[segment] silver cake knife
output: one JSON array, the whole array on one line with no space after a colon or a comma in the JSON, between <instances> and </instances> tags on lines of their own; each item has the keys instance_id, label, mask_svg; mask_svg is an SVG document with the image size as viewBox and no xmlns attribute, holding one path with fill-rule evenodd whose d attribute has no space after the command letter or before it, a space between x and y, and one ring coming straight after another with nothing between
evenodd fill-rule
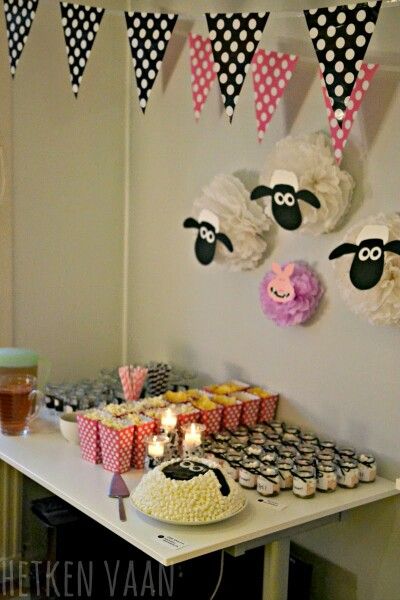
<instances>
[{"instance_id":1,"label":"silver cake knife","mask_svg":"<svg viewBox=\"0 0 400 600\"><path fill-rule=\"evenodd\" d=\"M119 502L119 516L121 521L127 521L123 498L129 497L130 493L123 479L119 473L114 473L111 483L109 493L109 497L118 498Z\"/></svg>"}]
</instances>

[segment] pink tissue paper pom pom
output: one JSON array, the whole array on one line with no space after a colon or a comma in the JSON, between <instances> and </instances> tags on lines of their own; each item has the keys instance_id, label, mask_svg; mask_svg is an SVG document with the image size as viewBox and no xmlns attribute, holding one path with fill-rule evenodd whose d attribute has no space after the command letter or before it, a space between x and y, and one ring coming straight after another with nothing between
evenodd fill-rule
<instances>
[{"instance_id":1,"label":"pink tissue paper pom pom","mask_svg":"<svg viewBox=\"0 0 400 600\"><path fill-rule=\"evenodd\" d=\"M323 295L324 291L317 275L305 262L295 262L293 274L289 277L295 292L294 298L286 303L280 303L273 300L268 293L268 284L277 276L273 271L269 271L262 280L260 286L260 299L262 310L266 316L280 326L289 326L301 324L310 319L316 310Z\"/></svg>"}]
</instances>

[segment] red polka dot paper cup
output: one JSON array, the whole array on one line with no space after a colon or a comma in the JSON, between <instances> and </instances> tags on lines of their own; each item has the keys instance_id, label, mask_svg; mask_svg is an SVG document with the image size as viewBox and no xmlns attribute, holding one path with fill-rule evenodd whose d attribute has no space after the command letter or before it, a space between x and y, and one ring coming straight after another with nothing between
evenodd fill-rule
<instances>
[{"instance_id":1,"label":"red polka dot paper cup","mask_svg":"<svg viewBox=\"0 0 400 600\"><path fill-rule=\"evenodd\" d=\"M131 466L131 460L135 425L131 425L121 429L117 429L100 423L99 429L100 431L101 449L104 469L118 473L124 473L130 470Z\"/></svg>"},{"instance_id":2,"label":"red polka dot paper cup","mask_svg":"<svg viewBox=\"0 0 400 600\"><path fill-rule=\"evenodd\" d=\"M146 452L146 447L145 442L146 438L154 434L156 424L154 420L151 419L144 421L140 424L135 426L132 454L131 455L131 464L134 469L143 469L145 464Z\"/></svg>"},{"instance_id":3,"label":"red polka dot paper cup","mask_svg":"<svg viewBox=\"0 0 400 600\"><path fill-rule=\"evenodd\" d=\"M224 406L222 415L221 428L224 429L235 430L239 425L242 411L243 403L238 401L237 400L236 404L228 406Z\"/></svg>"},{"instance_id":4,"label":"red polka dot paper cup","mask_svg":"<svg viewBox=\"0 0 400 600\"><path fill-rule=\"evenodd\" d=\"M182 426L192 423L198 423L200 419L200 410L196 409L192 411L194 412L186 413L182 413L177 415L178 420L177 422L179 431L180 429L181 431Z\"/></svg>"},{"instance_id":5,"label":"red polka dot paper cup","mask_svg":"<svg viewBox=\"0 0 400 600\"><path fill-rule=\"evenodd\" d=\"M206 426L205 435L208 435L212 433L216 433L221 430L222 415L224 406L219 406L215 408L210 410L200 411L200 417L199 422Z\"/></svg>"},{"instance_id":6,"label":"red polka dot paper cup","mask_svg":"<svg viewBox=\"0 0 400 600\"><path fill-rule=\"evenodd\" d=\"M258 422L266 422L274 419L275 417L279 400L279 394L272 394L269 396L260 398L260 405L258 418Z\"/></svg>"},{"instance_id":7,"label":"red polka dot paper cup","mask_svg":"<svg viewBox=\"0 0 400 600\"><path fill-rule=\"evenodd\" d=\"M99 424L99 420L89 419L82 414L78 414L77 419L80 444L82 458L87 461L96 464L102 463L102 456L100 439Z\"/></svg>"},{"instance_id":8,"label":"red polka dot paper cup","mask_svg":"<svg viewBox=\"0 0 400 600\"><path fill-rule=\"evenodd\" d=\"M242 403L242 410L240 419L240 423L247 426L256 424L258 422L258 418L260 405L260 398L252 394L245 392L240 392L235 395L236 399L240 400Z\"/></svg>"}]
</instances>

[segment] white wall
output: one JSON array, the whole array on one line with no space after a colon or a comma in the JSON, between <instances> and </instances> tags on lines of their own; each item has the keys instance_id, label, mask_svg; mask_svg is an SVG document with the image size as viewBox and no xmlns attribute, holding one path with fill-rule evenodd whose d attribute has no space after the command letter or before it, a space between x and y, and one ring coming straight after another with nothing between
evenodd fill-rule
<instances>
[{"instance_id":1,"label":"white wall","mask_svg":"<svg viewBox=\"0 0 400 600\"><path fill-rule=\"evenodd\" d=\"M34 348L49 357L53 364L53 379L64 377L71 379L93 375L103 366L114 366L121 358L121 332L124 175L124 136L126 121L124 112L126 73L126 28L121 14L105 15L90 57L77 101L71 90L65 46L58 3L42 0L13 82L14 104L14 187L15 221L14 255L15 273L15 344Z\"/></svg>"},{"instance_id":2,"label":"white wall","mask_svg":"<svg viewBox=\"0 0 400 600\"><path fill-rule=\"evenodd\" d=\"M220 380L232 375L281 390L280 416L377 454L382 473L392 477L400 473L398 328L374 327L353 315L340 299L327 256L343 236L343 230L317 239L278 231L273 251L263 266L251 273L230 273L216 266L201 267L193 255L193 234L181 228L184 218L190 214L192 202L214 175L243 169L258 170L272 146L288 133L297 134L327 128L326 115L311 44L303 18L284 19L272 14L260 46L299 53L302 59L283 101L275 115L262 145L257 144L251 83L248 78L231 127L222 113L216 85L212 91L199 124L195 123L192 109L187 46L182 49L183 39L173 38L164 64L163 81L158 81L144 118L140 112L135 97L132 106L132 199L130 285L131 326L129 331L131 356L139 360L166 359L198 371L203 381ZM366 216L382 210L388 213L399 209L399 145L396 127L400 117L398 32L400 27L400 9L383 9L366 58L383 64L368 93L349 140L343 165L356 179L355 207L344 228ZM348 521L302 537L300 542L354 576L343 597L338 587L325 588L318 599L396 600L400 583L400 575L397 567L400 521L396 502L389 501L357 512ZM326 284L326 301L319 319L310 326L280 329L263 317L258 300L258 284L273 260L282 261L302 258L314 265ZM205 33L203 21L196 21L193 31Z\"/></svg>"}]
</instances>

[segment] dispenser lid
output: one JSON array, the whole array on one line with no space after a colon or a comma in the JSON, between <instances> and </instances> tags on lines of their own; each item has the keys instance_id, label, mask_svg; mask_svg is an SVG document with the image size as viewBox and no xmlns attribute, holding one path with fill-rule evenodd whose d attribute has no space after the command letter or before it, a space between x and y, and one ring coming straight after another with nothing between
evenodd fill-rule
<instances>
[{"instance_id":1,"label":"dispenser lid","mask_svg":"<svg viewBox=\"0 0 400 600\"><path fill-rule=\"evenodd\" d=\"M38 354L28 349L16 348L0 348L0 367L11 368L16 368L33 367L38 365L39 359Z\"/></svg>"}]
</instances>

